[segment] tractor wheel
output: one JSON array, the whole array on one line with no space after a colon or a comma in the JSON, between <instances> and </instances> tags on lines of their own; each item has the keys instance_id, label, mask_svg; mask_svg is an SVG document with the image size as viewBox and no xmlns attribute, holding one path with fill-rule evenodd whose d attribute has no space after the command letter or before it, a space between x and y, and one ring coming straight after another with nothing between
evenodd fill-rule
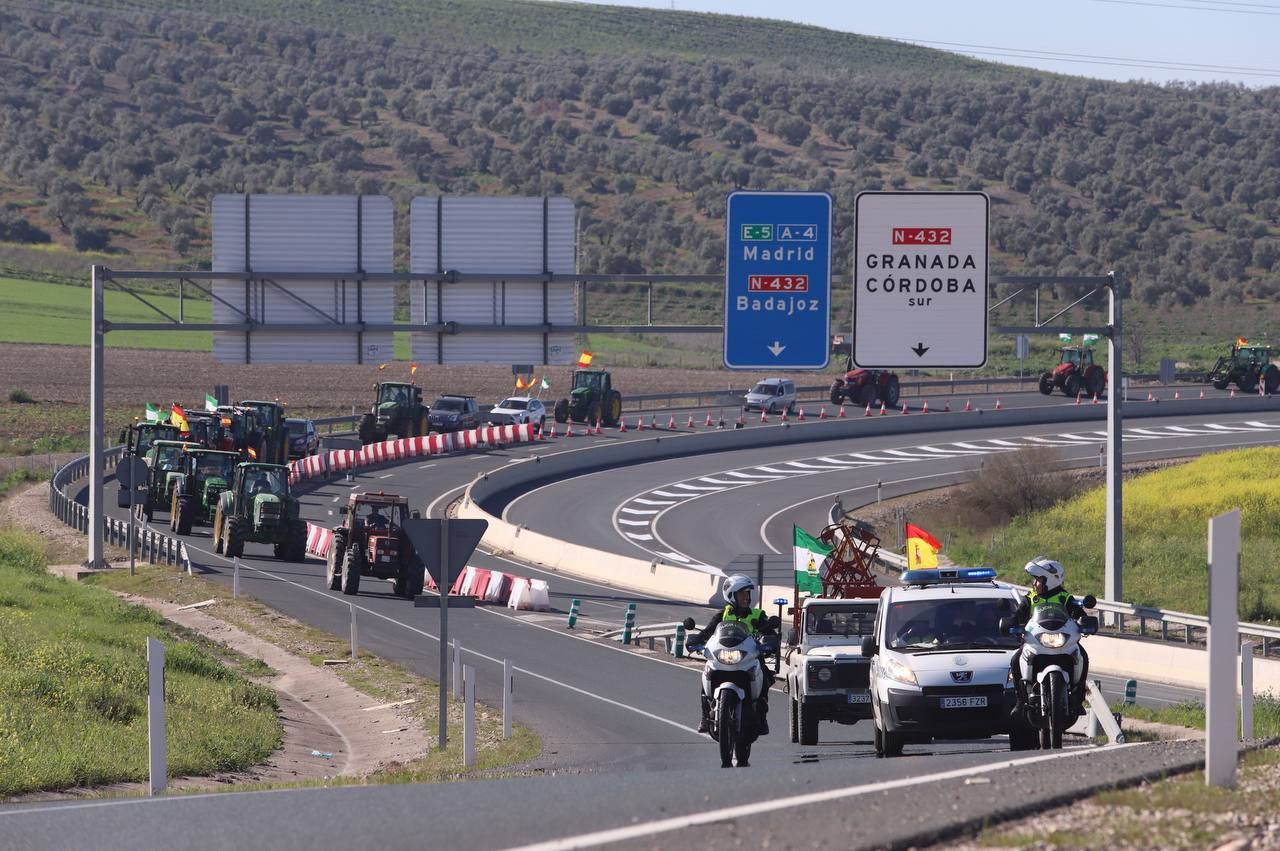
<instances>
[{"instance_id":1,"label":"tractor wheel","mask_svg":"<svg viewBox=\"0 0 1280 851\"><path fill-rule=\"evenodd\" d=\"M1054 383L1052 373L1047 372L1041 375L1038 386L1041 393L1046 396L1051 395L1054 389Z\"/></svg>"},{"instance_id":2,"label":"tractor wheel","mask_svg":"<svg viewBox=\"0 0 1280 851\"><path fill-rule=\"evenodd\" d=\"M368 445L375 442L377 434L377 425L374 413L365 413L361 418L358 429L359 438L362 445Z\"/></svg>"},{"instance_id":3,"label":"tractor wheel","mask_svg":"<svg viewBox=\"0 0 1280 851\"><path fill-rule=\"evenodd\" d=\"M191 533L197 509L194 498L190 497L183 497L174 499L176 509L172 518L177 534L186 536Z\"/></svg>"},{"instance_id":4,"label":"tractor wheel","mask_svg":"<svg viewBox=\"0 0 1280 851\"><path fill-rule=\"evenodd\" d=\"M897 374L890 374L885 384L881 398L885 402L888 407L896 407L900 396L900 383Z\"/></svg>"},{"instance_id":5,"label":"tractor wheel","mask_svg":"<svg viewBox=\"0 0 1280 851\"><path fill-rule=\"evenodd\" d=\"M865 407L874 403L876 394L875 386L869 382L865 382L859 390L857 401L858 405Z\"/></svg>"},{"instance_id":6,"label":"tractor wheel","mask_svg":"<svg viewBox=\"0 0 1280 851\"><path fill-rule=\"evenodd\" d=\"M1087 371L1085 378L1085 392L1091 397L1101 397L1104 393L1106 386L1106 373L1101 367L1095 366Z\"/></svg>"},{"instance_id":7,"label":"tractor wheel","mask_svg":"<svg viewBox=\"0 0 1280 851\"><path fill-rule=\"evenodd\" d=\"M1230 382L1229 378L1219 378L1212 381L1213 387L1218 390L1226 390Z\"/></svg>"},{"instance_id":8,"label":"tractor wheel","mask_svg":"<svg viewBox=\"0 0 1280 851\"><path fill-rule=\"evenodd\" d=\"M224 552L225 532L224 530L225 520L222 509L219 505L215 513L213 532L214 546L215 553L221 554Z\"/></svg>"},{"instance_id":9,"label":"tractor wheel","mask_svg":"<svg viewBox=\"0 0 1280 851\"><path fill-rule=\"evenodd\" d=\"M563 424L568 422L570 404L568 398L562 398L555 403L554 410L554 418L557 423Z\"/></svg>"},{"instance_id":10,"label":"tractor wheel","mask_svg":"<svg viewBox=\"0 0 1280 851\"><path fill-rule=\"evenodd\" d=\"M360 547L353 547L346 552L343 564L341 583L341 590L346 595L354 595L358 593L361 575L364 565L363 554Z\"/></svg>"},{"instance_id":11,"label":"tractor wheel","mask_svg":"<svg viewBox=\"0 0 1280 851\"><path fill-rule=\"evenodd\" d=\"M1243 393L1255 393L1257 390L1259 377L1257 373L1252 372L1248 372L1241 375L1237 381L1237 385Z\"/></svg>"},{"instance_id":12,"label":"tractor wheel","mask_svg":"<svg viewBox=\"0 0 1280 851\"><path fill-rule=\"evenodd\" d=\"M288 561L297 563L304 562L306 558L307 528L305 521L298 520L292 525L286 544L284 559Z\"/></svg>"},{"instance_id":13,"label":"tractor wheel","mask_svg":"<svg viewBox=\"0 0 1280 851\"><path fill-rule=\"evenodd\" d=\"M1073 372L1065 378L1063 389L1066 396L1073 399L1078 397L1082 389L1082 383L1080 375L1076 372Z\"/></svg>"},{"instance_id":14,"label":"tractor wheel","mask_svg":"<svg viewBox=\"0 0 1280 851\"><path fill-rule=\"evenodd\" d=\"M417 436L424 437L430 433L430 427L428 413L425 409L420 409L418 417L418 427Z\"/></svg>"},{"instance_id":15,"label":"tractor wheel","mask_svg":"<svg viewBox=\"0 0 1280 851\"><path fill-rule=\"evenodd\" d=\"M608 398L604 421L604 425L611 427L617 426L622 416L622 396L620 392L616 390L611 390Z\"/></svg>"},{"instance_id":16,"label":"tractor wheel","mask_svg":"<svg viewBox=\"0 0 1280 851\"><path fill-rule=\"evenodd\" d=\"M587 407L585 421L589 425L593 425L602 419L602 405L600 400L596 399L591 402Z\"/></svg>"},{"instance_id":17,"label":"tractor wheel","mask_svg":"<svg viewBox=\"0 0 1280 851\"><path fill-rule=\"evenodd\" d=\"M1263 382L1264 390L1267 395L1274 395L1280 388L1280 368L1273 364L1268 366L1263 374Z\"/></svg>"},{"instance_id":18,"label":"tractor wheel","mask_svg":"<svg viewBox=\"0 0 1280 851\"><path fill-rule=\"evenodd\" d=\"M175 490L171 498L169 526L170 530L176 532L177 530L176 520L177 510L178 496L175 488Z\"/></svg>"},{"instance_id":19,"label":"tractor wheel","mask_svg":"<svg viewBox=\"0 0 1280 851\"><path fill-rule=\"evenodd\" d=\"M248 522L244 517L232 516L225 520L224 545L225 555L232 558L242 557L245 543L249 533Z\"/></svg>"},{"instance_id":20,"label":"tractor wheel","mask_svg":"<svg viewBox=\"0 0 1280 851\"><path fill-rule=\"evenodd\" d=\"M843 396L842 389L834 386L830 391L829 397L832 405L837 405L841 404L843 400Z\"/></svg>"},{"instance_id":21,"label":"tractor wheel","mask_svg":"<svg viewBox=\"0 0 1280 851\"><path fill-rule=\"evenodd\" d=\"M345 551L344 541L335 536L326 557L326 589L335 591L341 590L342 578L342 568Z\"/></svg>"}]
</instances>

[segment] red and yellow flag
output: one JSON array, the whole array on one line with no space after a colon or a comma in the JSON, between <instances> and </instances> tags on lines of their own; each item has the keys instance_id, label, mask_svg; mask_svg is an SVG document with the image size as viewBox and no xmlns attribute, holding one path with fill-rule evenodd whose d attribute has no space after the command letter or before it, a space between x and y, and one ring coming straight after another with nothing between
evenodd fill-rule
<instances>
[{"instance_id":1,"label":"red and yellow flag","mask_svg":"<svg viewBox=\"0 0 1280 851\"><path fill-rule=\"evenodd\" d=\"M905 536L907 540L908 570L935 568L938 566L937 554L941 548L941 544L931 535L920 527L907 523L905 527Z\"/></svg>"},{"instance_id":2,"label":"red and yellow flag","mask_svg":"<svg viewBox=\"0 0 1280 851\"><path fill-rule=\"evenodd\" d=\"M175 402L173 404L170 416L170 423L178 427L181 435L189 434L190 431L188 422L185 416L185 412L179 404Z\"/></svg>"},{"instance_id":3,"label":"red and yellow flag","mask_svg":"<svg viewBox=\"0 0 1280 851\"><path fill-rule=\"evenodd\" d=\"M256 460L258 456L256 450L251 447L247 447L247 452L250 459Z\"/></svg>"},{"instance_id":4,"label":"red and yellow flag","mask_svg":"<svg viewBox=\"0 0 1280 851\"><path fill-rule=\"evenodd\" d=\"M410 370L410 377L414 376L418 370L418 365L412 362Z\"/></svg>"},{"instance_id":5,"label":"red and yellow flag","mask_svg":"<svg viewBox=\"0 0 1280 851\"><path fill-rule=\"evenodd\" d=\"M386 369L388 365L387 363L380 363L377 368L381 371Z\"/></svg>"},{"instance_id":6,"label":"red and yellow flag","mask_svg":"<svg viewBox=\"0 0 1280 851\"><path fill-rule=\"evenodd\" d=\"M515 388L518 390L526 389L532 386L532 381L525 383L522 378L522 376L517 376L515 382Z\"/></svg>"},{"instance_id":7,"label":"red and yellow flag","mask_svg":"<svg viewBox=\"0 0 1280 851\"><path fill-rule=\"evenodd\" d=\"M1248 345L1248 340L1242 337L1237 336L1237 346L1244 346Z\"/></svg>"},{"instance_id":8,"label":"red and yellow flag","mask_svg":"<svg viewBox=\"0 0 1280 851\"><path fill-rule=\"evenodd\" d=\"M585 368L589 366L593 359L593 354L589 352L583 351L580 355L578 363L578 368Z\"/></svg>"}]
</instances>

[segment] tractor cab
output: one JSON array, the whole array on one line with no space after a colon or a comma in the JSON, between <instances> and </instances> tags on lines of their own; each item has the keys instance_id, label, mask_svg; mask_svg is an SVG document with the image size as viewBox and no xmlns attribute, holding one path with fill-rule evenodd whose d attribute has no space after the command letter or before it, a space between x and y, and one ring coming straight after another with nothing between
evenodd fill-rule
<instances>
[{"instance_id":1,"label":"tractor cab","mask_svg":"<svg viewBox=\"0 0 1280 851\"><path fill-rule=\"evenodd\" d=\"M221 429L221 418L218 414L206 411L189 411L185 414L189 428L189 440L193 443L209 448L215 448L219 440Z\"/></svg>"},{"instance_id":2,"label":"tractor cab","mask_svg":"<svg viewBox=\"0 0 1280 851\"><path fill-rule=\"evenodd\" d=\"M199 447L188 449L182 456L178 472L172 475L175 480L169 499L170 509L170 527L181 534L188 534L195 523L204 523L212 520L221 494L227 490L233 478L236 465L240 459L239 453L219 451Z\"/></svg>"},{"instance_id":3,"label":"tractor cab","mask_svg":"<svg viewBox=\"0 0 1280 851\"><path fill-rule=\"evenodd\" d=\"M273 463L285 463L288 445L287 428L285 424L286 414L284 406L277 401L264 401L249 400L240 402L239 407L244 410L253 412L256 427L263 435L260 460Z\"/></svg>"},{"instance_id":4,"label":"tractor cab","mask_svg":"<svg viewBox=\"0 0 1280 851\"><path fill-rule=\"evenodd\" d=\"M149 451L153 443L158 440L179 440L181 436L180 430L175 425L168 423L144 422L137 422L120 432L120 443L125 446L125 455L135 455L147 459Z\"/></svg>"},{"instance_id":5,"label":"tractor cab","mask_svg":"<svg viewBox=\"0 0 1280 851\"><path fill-rule=\"evenodd\" d=\"M1084 347L1066 347L1062 349L1059 367L1066 365L1078 370L1086 369L1094 364L1093 349Z\"/></svg>"},{"instance_id":6,"label":"tractor cab","mask_svg":"<svg viewBox=\"0 0 1280 851\"><path fill-rule=\"evenodd\" d=\"M348 503L339 510L345 516L351 542L365 541L366 550L363 556L369 566L394 564L399 565L401 560L401 541L404 537L402 530L409 516L408 501L402 496L379 493L352 494Z\"/></svg>"},{"instance_id":7,"label":"tractor cab","mask_svg":"<svg viewBox=\"0 0 1280 851\"><path fill-rule=\"evenodd\" d=\"M593 371L579 370L574 373L574 381L572 391L575 395L581 392L591 392L598 397L610 391L609 373L602 371Z\"/></svg>"},{"instance_id":8,"label":"tractor cab","mask_svg":"<svg viewBox=\"0 0 1280 851\"><path fill-rule=\"evenodd\" d=\"M377 395L377 405L380 407L385 404L393 405L420 404L421 400L421 388L411 383L397 382L383 382L376 385Z\"/></svg>"},{"instance_id":9,"label":"tractor cab","mask_svg":"<svg viewBox=\"0 0 1280 851\"><path fill-rule=\"evenodd\" d=\"M262 430L258 421L258 415L255 409L236 406L219 406L218 412L221 418L220 422L222 429L221 437L216 448L225 451L239 451L251 460L269 460L258 458L259 445L262 441Z\"/></svg>"},{"instance_id":10,"label":"tractor cab","mask_svg":"<svg viewBox=\"0 0 1280 851\"><path fill-rule=\"evenodd\" d=\"M192 444L186 441L176 440L155 440L143 458L150 469L146 486L146 494L144 499L135 499L136 504L140 506L148 519L152 518L154 511L168 509L176 480L179 478L184 453Z\"/></svg>"},{"instance_id":11,"label":"tractor cab","mask_svg":"<svg viewBox=\"0 0 1280 851\"><path fill-rule=\"evenodd\" d=\"M161 475L178 471L180 467L183 453L191 444L185 440L155 440L147 452L146 460L152 471Z\"/></svg>"}]
</instances>

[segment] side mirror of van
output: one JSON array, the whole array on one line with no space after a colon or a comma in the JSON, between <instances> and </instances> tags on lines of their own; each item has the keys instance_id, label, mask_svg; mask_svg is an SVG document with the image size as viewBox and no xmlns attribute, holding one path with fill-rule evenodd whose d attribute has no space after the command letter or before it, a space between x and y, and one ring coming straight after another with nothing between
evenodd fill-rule
<instances>
[{"instance_id":1,"label":"side mirror of van","mask_svg":"<svg viewBox=\"0 0 1280 851\"><path fill-rule=\"evenodd\" d=\"M864 636L861 642L861 652L863 656L869 658L878 654L878 644L875 636Z\"/></svg>"}]
</instances>

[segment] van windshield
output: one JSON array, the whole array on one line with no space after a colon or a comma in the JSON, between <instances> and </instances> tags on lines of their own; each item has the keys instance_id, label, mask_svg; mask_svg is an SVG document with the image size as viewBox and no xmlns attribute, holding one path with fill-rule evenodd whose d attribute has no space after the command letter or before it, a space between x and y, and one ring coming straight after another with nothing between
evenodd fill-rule
<instances>
[{"instance_id":1,"label":"van windshield","mask_svg":"<svg viewBox=\"0 0 1280 851\"><path fill-rule=\"evenodd\" d=\"M1001 634L999 620L1014 614L1016 606L1012 597L1000 597L902 600L890 604L885 625L887 646L892 649L909 651L974 649L991 647L1013 649L1021 645L1020 637Z\"/></svg>"},{"instance_id":2,"label":"van windshield","mask_svg":"<svg viewBox=\"0 0 1280 851\"><path fill-rule=\"evenodd\" d=\"M756 385L752 391L752 393L763 395L775 395L778 386L762 382Z\"/></svg>"}]
</instances>

